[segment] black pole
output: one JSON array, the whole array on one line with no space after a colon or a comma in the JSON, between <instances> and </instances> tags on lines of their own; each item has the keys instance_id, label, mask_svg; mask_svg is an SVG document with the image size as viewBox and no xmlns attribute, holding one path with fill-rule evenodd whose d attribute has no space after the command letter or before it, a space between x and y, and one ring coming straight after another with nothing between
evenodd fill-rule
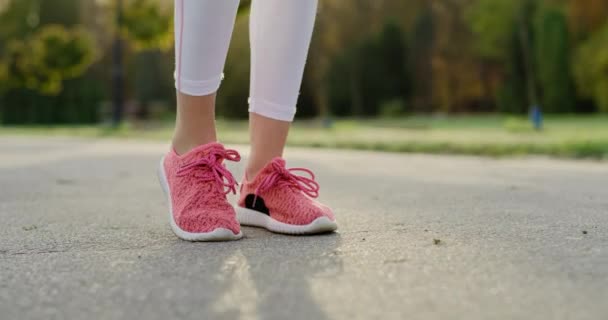
<instances>
[{"instance_id":1,"label":"black pole","mask_svg":"<svg viewBox=\"0 0 608 320\"><path fill-rule=\"evenodd\" d=\"M123 46L121 34L122 18L123 2L122 0L116 0L116 28L113 49L113 66L112 70L113 92L113 108L112 123L114 127L119 126L122 120L124 108L124 81L123 58Z\"/></svg>"}]
</instances>

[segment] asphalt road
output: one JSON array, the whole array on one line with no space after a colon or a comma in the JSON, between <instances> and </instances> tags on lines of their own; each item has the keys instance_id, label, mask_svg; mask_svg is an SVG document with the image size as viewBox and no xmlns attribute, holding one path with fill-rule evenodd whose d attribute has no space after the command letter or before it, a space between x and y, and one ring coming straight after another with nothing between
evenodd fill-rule
<instances>
[{"instance_id":1,"label":"asphalt road","mask_svg":"<svg viewBox=\"0 0 608 320\"><path fill-rule=\"evenodd\" d=\"M501 159L301 149L288 149L287 156L289 165L311 167L317 174L322 187L321 200L334 207L341 228L336 234L308 237L284 236L246 227L244 240L225 243L190 243L178 240L169 230L166 206L154 172L166 144L132 141L10 137L0 137L0 319L469 319L607 319L608 313L608 162L578 162L538 158ZM238 178L242 172L243 163L233 167Z\"/></svg>"}]
</instances>

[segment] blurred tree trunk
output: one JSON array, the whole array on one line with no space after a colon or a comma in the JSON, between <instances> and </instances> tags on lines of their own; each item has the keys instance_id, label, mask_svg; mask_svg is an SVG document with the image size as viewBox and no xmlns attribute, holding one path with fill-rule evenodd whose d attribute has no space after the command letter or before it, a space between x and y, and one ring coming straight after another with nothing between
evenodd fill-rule
<instances>
[{"instance_id":1,"label":"blurred tree trunk","mask_svg":"<svg viewBox=\"0 0 608 320\"><path fill-rule=\"evenodd\" d=\"M481 106L482 110L490 110L490 105L493 98L493 92L491 74L491 63L485 60L482 60L480 68L480 75L482 90L482 104Z\"/></svg>"},{"instance_id":2,"label":"blurred tree trunk","mask_svg":"<svg viewBox=\"0 0 608 320\"><path fill-rule=\"evenodd\" d=\"M350 65L350 70L349 84L350 94L352 103L352 107L353 115L357 117L364 117L364 112L363 97L361 85L361 64L360 57L358 57L358 52L355 52L354 55L353 60Z\"/></svg>"},{"instance_id":3,"label":"blurred tree trunk","mask_svg":"<svg viewBox=\"0 0 608 320\"><path fill-rule=\"evenodd\" d=\"M123 0L116 0L116 15L115 19L116 23L115 37L113 47L113 65L112 69L113 97L113 108L112 123L115 127L119 126L122 120L124 111L124 77L123 54L123 40L120 34L120 30L122 26L123 12Z\"/></svg>"},{"instance_id":4,"label":"blurred tree trunk","mask_svg":"<svg viewBox=\"0 0 608 320\"><path fill-rule=\"evenodd\" d=\"M432 60L433 48L435 40L434 31L434 24L432 10L430 3L426 2L413 27L411 44L412 56L410 63L414 74L413 77L416 79L414 85L414 111L430 112L432 108L433 92L433 71Z\"/></svg>"},{"instance_id":5,"label":"blurred tree trunk","mask_svg":"<svg viewBox=\"0 0 608 320\"><path fill-rule=\"evenodd\" d=\"M530 6L528 1L525 4L521 6L517 19L520 43L521 47L521 54L523 59L525 72L528 103L528 108L538 107L539 103L536 82L536 76L532 52L532 44L530 35L531 31L529 20L530 20Z\"/></svg>"}]
</instances>

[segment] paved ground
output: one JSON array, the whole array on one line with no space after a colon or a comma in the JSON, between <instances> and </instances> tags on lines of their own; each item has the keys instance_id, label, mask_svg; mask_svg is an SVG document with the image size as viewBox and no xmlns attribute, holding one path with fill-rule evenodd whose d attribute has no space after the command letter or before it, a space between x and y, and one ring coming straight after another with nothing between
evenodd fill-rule
<instances>
[{"instance_id":1,"label":"paved ground","mask_svg":"<svg viewBox=\"0 0 608 320\"><path fill-rule=\"evenodd\" d=\"M439 319L606 319L608 310L608 164L537 159L498 160L478 158L296 149L288 150L289 163L315 168L322 186L322 199L334 207L341 226L339 233L314 237L289 237L245 227L246 238L238 242L209 244L184 242L175 238L168 227L166 209L155 175L157 160L166 147L159 143L0 137L0 319ZM241 167L234 168L240 177Z\"/></svg>"}]
</instances>

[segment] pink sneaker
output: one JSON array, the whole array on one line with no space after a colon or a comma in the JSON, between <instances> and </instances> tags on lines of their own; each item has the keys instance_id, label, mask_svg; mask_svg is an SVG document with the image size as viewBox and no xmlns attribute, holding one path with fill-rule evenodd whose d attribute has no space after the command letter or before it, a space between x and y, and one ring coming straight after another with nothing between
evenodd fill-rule
<instances>
[{"instance_id":1,"label":"pink sneaker","mask_svg":"<svg viewBox=\"0 0 608 320\"><path fill-rule=\"evenodd\" d=\"M297 168L287 169L282 158L277 157L267 164L251 182L245 180L241 186L240 197L236 211L239 222L243 225L261 227L277 233L294 234L308 234L328 232L336 230L337 226L334 216L330 208L312 199L318 197L319 189L318 183L314 181L314 175L310 170L303 168ZM294 174L297 170L309 174L310 178Z\"/></svg>"},{"instance_id":2,"label":"pink sneaker","mask_svg":"<svg viewBox=\"0 0 608 320\"><path fill-rule=\"evenodd\" d=\"M242 237L239 224L236 218L234 209L227 200L227 193L232 192L236 193L237 182L223 163L224 159L231 161L240 161L240 156L237 151L225 149L220 143L210 143L198 147L181 156L172 149L161 161L159 171L159 178L161 185L167 196L170 210L170 223L173 231L179 238L190 241L214 241L235 240Z\"/></svg>"}]
</instances>

